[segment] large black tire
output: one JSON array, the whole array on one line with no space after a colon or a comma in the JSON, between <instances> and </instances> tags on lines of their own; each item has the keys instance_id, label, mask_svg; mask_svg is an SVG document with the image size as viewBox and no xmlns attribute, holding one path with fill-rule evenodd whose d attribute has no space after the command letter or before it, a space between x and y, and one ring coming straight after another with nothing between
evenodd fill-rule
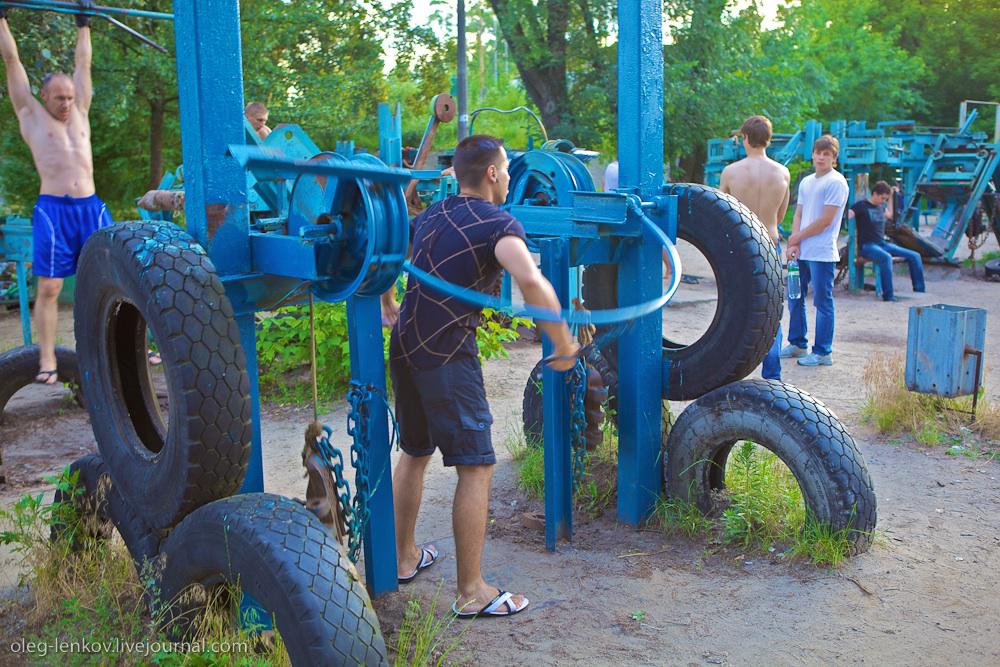
<instances>
[{"instance_id":1,"label":"large black tire","mask_svg":"<svg viewBox=\"0 0 1000 667\"><path fill-rule=\"evenodd\" d=\"M251 408L245 358L230 302L206 252L187 234L172 224L157 222L130 222L99 230L86 242L79 264L74 315L77 346L87 404L100 451L123 495L154 528L168 528L199 506L237 492L246 470L251 436ZM162 415L147 363L146 346L147 327L152 332L162 359L169 400L167 415Z\"/></svg>"},{"instance_id":2,"label":"large black tire","mask_svg":"<svg viewBox=\"0 0 1000 667\"><path fill-rule=\"evenodd\" d=\"M293 665L385 665L386 649L377 618L361 579L341 548L317 517L297 502L274 494L243 494L208 504L189 515L171 532L162 549L161 597L166 603L172 602L170 623L185 629L199 608L196 595L181 595L190 585L200 585L208 592L219 585L234 584L250 595L273 616Z\"/></svg>"},{"instance_id":3,"label":"large black tire","mask_svg":"<svg viewBox=\"0 0 1000 667\"><path fill-rule=\"evenodd\" d=\"M39 352L37 344L12 349L0 355L0 423L2 423L4 410L11 397L21 389L34 382L39 369ZM82 394L80 390L80 378L76 352L69 348L59 346L55 348L56 353L59 381L69 384L74 393L78 403L82 401Z\"/></svg>"},{"instance_id":4,"label":"large black tire","mask_svg":"<svg viewBox=\"0 0 1000 667\"><path fill-rule=\"evenodd\" d=\"M810 395L792 386L777 381L747 380L719 388L690 404L679 416L669 439L664 470L666 489L671 496L693 502L705 513L713 512L713 491L723 489L726 461L734 445L741 440L749 440L773 452L791 471L798 483L808 512L815 520L836 530L848 529L852 555L869 549L876 523L876 497L864 460L851 436L833 413Z\"/></svg>"},{"instance_id":5,"label":"large black tire","mask_svg":"<svg viewBox=\"0 0 1000 667\"><path fill-rule=\"evenodd\" d=\"M116 529L121 536L135 564L137 572L141 574L146 563L151 562L156 558L161 540L160 533L150 528L125 500L113 483L110 473L100 454L90 453L71 463L68 470L78 472L77 487L83 491L75 496L57 488L54 503L71 502L74 506L80 530L73 546L78 549L84 537L102 540L110 538L112 529ZM66 529L65 525L57 522L52 525L51 534L53 539L58 539Z\"/></svg>"},{"instance_id":6,"label":"large black tire","mask_svg":"<svg viewBox=\"0 0 1000 667\"><path fill-rule=\"evenodd\" d=\"M683 345L665 338L663 342L664 360L670 362L669 386L664 397L670 400L692 400L718 387L744 378L760 364L774 341L781 318L783 298L781 262L764 226L753 213L733 197L708 186L693 184L670 184L664 187L664 194L679 196L678 217L678 238L687 241L704 255L714 271L718 287L718 298L714 319L703 335L690 345ZM587 307L593 310L615 307L618 303L617 266L596 265L585 268L582 291ZM602 351L613 367L617 365L617 344L613 341Z\"/></svg>"}]
</instances>

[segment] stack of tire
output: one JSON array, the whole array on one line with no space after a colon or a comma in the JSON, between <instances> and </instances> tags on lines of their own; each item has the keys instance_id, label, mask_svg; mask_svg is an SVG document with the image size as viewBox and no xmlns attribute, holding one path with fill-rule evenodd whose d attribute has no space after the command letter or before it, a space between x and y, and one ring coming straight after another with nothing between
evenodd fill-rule
<instances>
[{"instance_id":1,"label":"stack of tire","mask_svg":"<svg viewBox=\"0 0 1000 667\"><path fill-rule=\"evenodd\" d=\"M152 565L160 600L170 604L167 614L171 627L189 629L193 600L212 596L179 595L193 585L209 591L218 586L237 585L272 617L294 665L384 665L386 652L379 624L362 581L340 546L314 515L297 502L274 494L252 493L237 495L247 468L252 430L246 361L230 302L207 254L189 235L169 223L127 222L96 232L86 244L80 259L74 315L82 384L100 454L87 455L73 464L86 491L80 500L102 518L91 531L104 537L113 525L122 536L138 569ZM161 409L145 358L147 327L159 346L170 403L165 411Z\"/></svg>"},{"instance_id":2,"label":"stack of tire","mask_svg":"<svg viewBox=\"0 0 1000 667\"><path fill-rule=\"evenodd\" d=\"M839 421L821 402L792 386L774 381L744 380L762 361L774 341L782 316L783 288L781 261L765 227L748 208L731 196L705 185L676 183L663 186L663 194L679 197L677 236L701 252L712 267L719 290L715 317L703 335L688 346L663 338L663 359L668 368L664 390L664 415L670 416L669 401L693 401L672 424L665 418L663 450L665 494L696 503L705 513L715 511L713 500L724 486L725 463L735 443L748 439L775 453L797 478L810 517L837 530L846 530L853 554L868 550L876 521L876 498L866 466L854 440ZM585 306L592 311L618 306L617 265L586 266L582 290ZM529 379L523 400L525 433L533 437L541 433L541 384ZM602 348L599 362L590 364L604 375L613 406L617 380L617 343L612 339Z\"/></svg>"}]
</instances>

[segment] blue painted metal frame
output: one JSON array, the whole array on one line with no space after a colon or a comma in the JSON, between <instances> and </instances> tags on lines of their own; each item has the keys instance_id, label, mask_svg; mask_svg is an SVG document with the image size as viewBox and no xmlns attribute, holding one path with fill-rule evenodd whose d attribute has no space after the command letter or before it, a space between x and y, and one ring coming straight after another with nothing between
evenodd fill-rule
<instances>
[{"instance_id":1,"label":"blue painted metal frame","mask_svg":"<svg viewBox=\"0 0 1000 667\"><path fill-rule=\"evenodd\" d=\"M241 492L263 491L263 478L259 391L257 378L255 310L272 306L276 295L303 287L297 281L258 273L252 261L247 171L228 154L228 147L241 145L247 137L243 112L243 83L238 0L178 0L174 3L177 52L186 56L177 59L180 101L188 231L207 249L233 303L250 374L254 426L250 464ZM372 471L383 471L373 482L372 517L365 529L366 583L374 596L397 589L392 493L388 457L385 405L371 405L372 443L386 443L372 448ZM378 299L360 298L348 301L348 320L353 378L385 391L385 371ZM290 127L276 129L275 140L262 142L265 147L277 142L292 142L298 151L311 149ZM353 163L337 172L376 176L385 172ZM269 246L257 251L296 261L295 253L285 254ZM276 168L265 174L266 165L259 165L256 185L262 176L288 176ZM313 168L303 166L296 174ZM301 153L292 157L312 157Z\"/></svg>"},{"instance_id":2,"label":"blue painted metal frame","mask_svg":"<svg viewBox=\"0 0 1000 667\"><path fill-rule=\"evenodd\" d=\"M663 77L662 4L659 0L619 0L618 82L618 147L620 188L638 193L645 202L659 196L663 183L663 121L664 81ZM661 438L662 362L662 315L658 312L642 318L622 335L618 349L619 396L618 401L619 456L618 471L618 520L636 526L651 513L662 484ZM625 242L619 269L619 304L656 298L662 286L662 266L659 246L644 234L644 242ZM663 213L654 213L654 219L663 222Z\"/></svg>"},{"instance_id":3,"label":"blue painted metal frame","mask_svg":"<svg viewBox=\"0 0 1000 667\"><path fill-rule=\"evenodd\" d=\"M32 344L29 286L27 280L27 262L31 262L33 253L32 220L18 216L8 216L0 226L0 257L15 264L16 277L18 289L18 298L23 344L27 346Z\"/></svg>"}]
</instances>

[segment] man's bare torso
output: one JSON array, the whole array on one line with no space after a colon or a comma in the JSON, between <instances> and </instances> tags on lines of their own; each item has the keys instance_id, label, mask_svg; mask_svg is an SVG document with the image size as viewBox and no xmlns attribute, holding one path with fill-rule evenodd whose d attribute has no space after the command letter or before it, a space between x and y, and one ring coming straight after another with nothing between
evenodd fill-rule
<instances>
[{"instance_id":1,"label":"man's bare torso","mask_svg":"<svg viewBox=\"0 0 1000 667\"><path fill-rule=\"evenodd\" d=\"M773 241L777 242L779 238L778 227L787 207L790 179L788 169L770 158L753 156L745 158L726 167L722 176L722 190L733 195L754 212L767 229Z\"/></svg>"},{"instance_id":2,"label":"man's bare torso","mask_svg":"<svg viewBox=\"0 0 1000 667\"><path fill-rule=\"evenodd\" d=\"M51 116L39 102L19 115L21 134L31 150L34 162L41 179L40 193L57 196L86 197L95 193L93 174L93 164L89 120L86 114L75 106L71 110L69 120L64 123Z\"/></svg>"}]
</instances>

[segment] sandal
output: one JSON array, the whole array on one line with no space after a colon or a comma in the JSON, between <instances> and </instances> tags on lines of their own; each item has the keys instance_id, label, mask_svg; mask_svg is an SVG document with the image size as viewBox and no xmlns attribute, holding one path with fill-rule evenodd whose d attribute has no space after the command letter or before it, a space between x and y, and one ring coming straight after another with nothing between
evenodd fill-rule
<instances>
[{"instance_id":1,"label":"sandal","mask_svg":"<svg viewBox=\"0 0 1000 667\"><path fill-rule=\"evenodd\" d=\"M408 583L414 580L420 572L434 564L438 560L439 554L436 548L432 546L421 546L421 558L416 569L411 575L404 577L398 577L398 583Z\"/></svg>"},{"instance_id":2,"label":"sandal","mask_svg":"<svg viewBox=\"0 0 1000 667\"><path fill-rule=\"evenodd\" d=\"M156 351L150 350L147 355L148 362L150 366L157 366L162 364L162 358L160 354Z\"/></svg>"},{"instance_id":3,"label":"sandal","mask_svg":"<svg viewBox=\"0 0 1000 667\"><path fill-rule=\"evenodd\" d=\"M523 604L519 607L515 606L512 593L500 590L495 597L480 610L472 612L462 611L457 608L457 601L452 606L452 611L457 618L469 619L487 617L504 617L514 615L524 610L529 604L529 600L525 598ZM505 605L507 609L500 609Z\"/></svg>"},{"instance_id":4,"label":"sandal","mask_svg":"<svg viewBox=\"0 0 1000 667\"><path fill-rule=\"evenodd\" d=\"M58 382L57 368L50 370L40 370L37 374L34 381L37 384L52 386L56 385Z\"/></svg>"}]
</instances>

